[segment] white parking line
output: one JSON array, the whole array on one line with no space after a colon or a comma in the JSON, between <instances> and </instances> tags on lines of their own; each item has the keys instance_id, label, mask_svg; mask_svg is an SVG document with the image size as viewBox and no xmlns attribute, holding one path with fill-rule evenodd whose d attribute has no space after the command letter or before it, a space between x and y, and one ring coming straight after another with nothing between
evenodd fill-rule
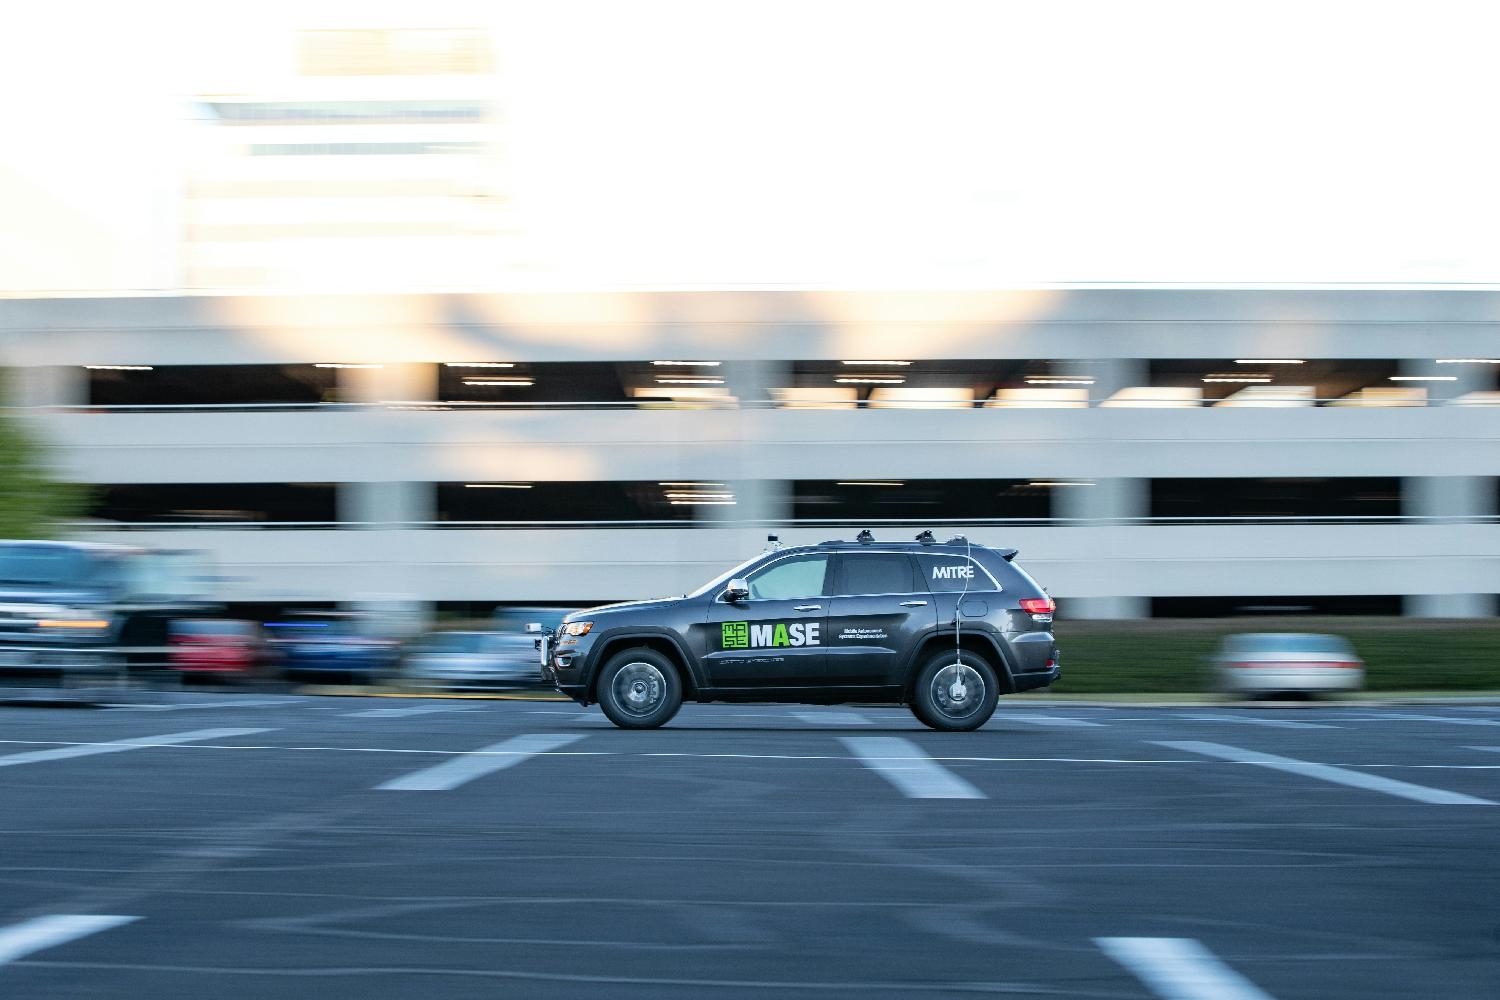
<instances>
[{"instance_id":1,"label":"white parking line","mask_svg":"<svg viewBox=\"0 0 1500 1000\"><path fill-rule=\"evenodd\" d=\"M1002 719L1022 722L1036 725L1072 727L1101 727L1105 724L1096 722L1074 718L1032 713L1022 713L1002 715Z\"/></svg>"},{"instance_id":2,"label":"white parking line","mask_svg":"<svg viewBox=\"0 0 1500 1000\"><path fill-rule=\"evenodd\" d=\"M1202 721L1223 722L1281 728L1306 729L1336 729L1341 727L1333 725L1261 718L1253 716L1238 716L1230 714L1196 713L1186 715L1186 718Z\"/></svg>"},{"instance_id":3,"label":"white parking line","mask_svg":"<svg viewBox=\"0 0 1500 1000\"><path fill-rule=\"evenodd\" d=\"M891 783L909 798L981 799L986 797L975 786L943 767L910 741L897 737L840 737L841 741L869 768Z\"/></svg>"},{"instance_id":4,"label":"white parking line","mask_svg":"<svg viewBox=\"0 0 1500 1000\"><path fill-rule=\"evenodd\" d=\"M584 738L573 734L529 734L516 737L380 784L376 789L412 791L450 790L484 775L514 766L533 756L554 751Z\"/></svg>"},{"instance_id":5,"label":"white parking line","mask_svg":"<svg viewBox=\"0 0 1500 1000\"><path fill-rule=\"evenodd\" d=\"M819 712L812 711L791 713L799 720L814 725L851 726L866 726L874 724L867 717L854 712L831 710Z\"/></svg>"},{"instance_id":6,"label":"white parking line","mask_svg":"<svg viewBox=\"0 0 1500 1000\"><path fill-rule=\"evenodd\" d=\"M345 717L362 717L369 718L413 716L417 715L450 712L472 711L472 706L466 705L419 705L410 707L394 708L381 708L349 713L345 713Z\"/></svg>"},{"instance_id":7,"label":"white parking line","mask_svg":"<svg viewBox=\"0 0 1500 1000\"><path fill-rule=\"evenodd\" d=\"M1465 719L1440 716L1406 713L1387 713L1383 718L1407 721L1421 721L1474 726L1500 726L1500 721L1489 719Z\"/></svg>"},{"instance_id":8,"label":"white parking line","mask_svg":"<svg viewBox=\"0 0 1500 1000\"><path fill-rule=\"evenodd\" d=\"M1222 962L1198 941L1184 938L1096 938L1095 942L1111 958L1131 972L1163 1000L1272 1000L1269 994Z\"/></svg>"},{"instance_id":9,"label":"white parking line","mask_svg":"<svg viewBox=\"0 0 1500 1000\"><path fill-rule=\"evenodd\" d=\"M1240 763L1250 764L1362 789L1374 791L1429 804L1466 805L1495 805L1492 801L1472 796L1371 775L1341 767L1277 756L1217 743L1189 741L1155 741L1157 745Z\"/></svg>"},{"instance_id":10,"label":"white parking line","mask_svg":"<svg viewBox=\"0 0 1500 1000\"><path fill-rule=\"evenodd\" d=\"M141 919L133 916L95 915L49 915L0 929L0 966L30 954Z\"/></svg>"},{"instance_id":11,"label":"white parking line","mask_svg":"<svg viewBox=\"0 0 1500 1000\"><path fill-rule=\"evenodd\" d=\"M240 699L227 701L135 704L127 703L113 703L106 706L109 710L122 711L190 711L200 709L233 708L256 708L286 706L300 703L298 699Z\"/></svg>"},{"instance_id":12,"label":"white parking line","mask_svg":"<svg viewBox=\"0 0 1500 1000\"><path fill-rule=\"evenodd\" d=\"M32 751L0 756L0 767L5 767L31 763L119 752L156 746L170 746L178 744L268 732L273 730L265 728L234 728L230 729L208 729L100 743L67 745L47 750Z\"/></svg>"}]
</instances>

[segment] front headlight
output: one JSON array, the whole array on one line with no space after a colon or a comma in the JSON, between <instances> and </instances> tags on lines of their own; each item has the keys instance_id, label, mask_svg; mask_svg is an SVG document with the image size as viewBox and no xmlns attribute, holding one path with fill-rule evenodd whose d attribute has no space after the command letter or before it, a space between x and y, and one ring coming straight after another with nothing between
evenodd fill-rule
<instances>
[{"instance_id":1,"label":"front headlight","mask_svg":"<svg viewBox=\"0 0 1500 1000\"><path fill-rule=\"evenodd\" d=\"M582 636L588 634L592 627L592 621L583 621L579 622L571 622L563 625L561 630L563 634L573 636Z\"/></svg>"}]
</instances>

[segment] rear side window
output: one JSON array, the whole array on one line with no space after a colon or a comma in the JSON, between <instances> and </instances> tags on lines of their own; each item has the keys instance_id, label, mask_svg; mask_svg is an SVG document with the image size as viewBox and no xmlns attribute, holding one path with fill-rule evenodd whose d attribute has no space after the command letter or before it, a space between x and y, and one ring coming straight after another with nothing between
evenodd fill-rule
<instances>
[{"instance_id":1,"label":"rear side window","mask_svg":"<svg viewBox=\"0 0 1500 1000\"><path fill-rule=\"evenodd\" d=\"M965 556L935 553L929 554L924 553L916 557L927 586L932 592L991 591L996 590L996 585L988 573L972 559Z\"/></svg>"},{"instance_id":2,"label":"rear side window","mask_svg":"<svg viewBox=\"0 0 1500 1000\"><path fill-rule=\"evenodd\" d=\"M914 576L912 559L904 553L871 552L867 553L846 553L840 557L841 573L838 592L844 596L918 593L924 589Z\"/></svg>"}]
</instances>

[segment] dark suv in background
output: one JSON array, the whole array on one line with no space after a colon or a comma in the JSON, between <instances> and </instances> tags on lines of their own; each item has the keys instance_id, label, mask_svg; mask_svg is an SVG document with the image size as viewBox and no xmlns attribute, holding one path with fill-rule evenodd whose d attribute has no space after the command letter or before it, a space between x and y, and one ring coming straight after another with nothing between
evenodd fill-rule
<instances>
[{"instance_id":1,"label":"dark suv in background","mask_svg":"<svg viewBox=\"0 0 1500 1000\"><path fill-rule=\"evenodd\" d=\"M922 723L941 730L973 730L990 719L999 695L1047 686L1060 677L1052 626L1054 602L1014 561L1016 550L987 548L957 537L938 544L927 531L914 542L876 542L867 530L855 541L769 549L685 596L604 606L571 613L554 632L540 626L543 675L582 706L597 702L613 723L626 728L653 728L671 720L683 701L756 701L824 704L905 703Z\"/></svg>"}]
</instances>

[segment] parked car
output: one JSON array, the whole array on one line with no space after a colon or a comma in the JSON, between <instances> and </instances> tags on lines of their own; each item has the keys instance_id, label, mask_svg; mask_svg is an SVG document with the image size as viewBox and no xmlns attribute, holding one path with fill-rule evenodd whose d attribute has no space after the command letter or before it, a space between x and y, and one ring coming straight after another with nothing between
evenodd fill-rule
<instances>
[{"instance_id":1,"label":"parked car","mask_svg":"<svg viewBox=\"0 0 1500 1000\"><path fill-rule=\"evenodd\" d=\"M462 631L440 631L424 635L409 647L401 678L410 685L445 688L494 687L535 687L543 684L539 660L533 636L520 632Z\"/></svg>"},{"instance_id":2,"label":"parked car","mask_svg":"<svg viewBox=\"0 0 1500 1000\"><path fill-rule=\"evenodd\" d=\"M252 621L223 619L175 619L168 627L168 662L183 678L216 676L225 677L245 677L257 672L266 661L266 645L261 625Z\"/></svg>"},{"instance_id":3,"label":"parked car","mask_svg":"<svg viewBox=\"0 0 1500 1000\"><path fill-rule=\"evenodd\" d=\"M399 662L399 645L394 639L377 633L367 617L355 613L329 611L291 614L267 625L273 650L278 654L283 675L291 679L327 678L374 680L392 673Z\"/></svg>"},{"instance_id":4,"label":"parked car","mask_svg":"<svg viewBox=\"0 0 1500 1000\"><path fill-rule=\"evenodd\" d=\"M1220 688L1226 692L1256 694L1306 693L1359 690L1364 684L1364 664L1350 643L1341 636L1309 633L1247 633L1226 636L1213 658Z\"/></svg>"}]
</instances>

